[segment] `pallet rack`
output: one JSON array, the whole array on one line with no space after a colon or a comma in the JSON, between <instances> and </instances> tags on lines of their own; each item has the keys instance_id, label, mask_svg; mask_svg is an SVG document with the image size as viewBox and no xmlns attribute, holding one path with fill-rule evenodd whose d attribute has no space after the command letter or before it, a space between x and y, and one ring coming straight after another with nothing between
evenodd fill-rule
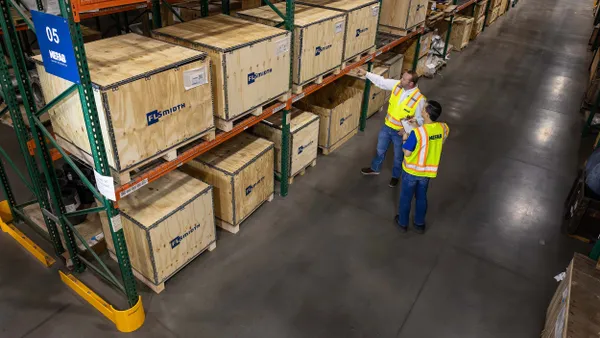
<instances>
[{"instance_id":1,"label":"pallet rack","mask_svg":"<svg viewBox=\"0 0 600 338\"><path fill-rule=\"evenodd\" d=\"M60 272L61 279L114 323L119 330L126 332L135 330L143 324L144 314L141 298L138 294L123 232L120 226L118 202L123 197L231 138L276 113L282 113L282 159L289 158L290 127L289 114L293 103L340 78L353 69L368 64L368 70L372 69L375 57L407 41L416 37L415 60L412 66L416 69L420 47L419 39L426 29L421 27L350 64L338 73L324 78L322 83L306 86L301 93L293 95L285 102L273 104L263 110L261 115L247 118L228 132L219 132L213 140L200 143L183 152L174 160L158 165L144 172L134 179L115 188L115 201L109 200L88 180L65 151L57 144L52 135L40 121L40 117L72 92L78 91L85 119L95 169L102 176L111 177L99 124L80 26L80 19L142 8L151 9L154 29L161 26L160 0L65 0L60 2L61 15L67 20L78 66L80 84L75 84L41 109L36 109L26 68L25 60L17 35L17 29L10 18L10 7L16 6L12 0L0 0L0 24L4 41L3 52L8 55L16 76L30 128L26 127L11 83L6 60L0 57L0 82L7 106L0 114L10 113L20 149L25 159L29 180L18 171L14 163L0 147L0 155L18 174L37 199L21 204L17 204L0 158L0 179L10 213L15 221L34 223L23 211L24 206L38 203L42 211L50 239L56 256L65 257L73 272L78 273L88 268L97 273L117 289L124 292L130 307L122 311L117 310L69 273ZM109 221L110 235L115 245L121 276L121 281L113 274L87 244L67 217L106 211ZM67 213L60 197L58 181L52 162L61 157L71 166L99 202L99 206ZM295 0L286 0L286 16L278 11L269 0L263 0L284 19L282 26L291 32L293 41ZM366 80L361 110L359 130L365 131L371 82ZM95 265L77 252L76 237L84 244L95 260ZM479 1L470 0L447 13L451 19L446 41L448 41L454 14ZM288 195L288 179L280 179L280 196ZM287 178L289 173L288 161L282 160L281 178ZM200 0L202 16L208 16L208 0ZM222 0L222 12L229 15L229 0ZM40 179L37 160L41 166L47 185ZM60 240L59 226L63 234L66 250ZM178 16L168 1L162 3ZM36 252L36 257L50 257L46 254ZM43 10L41 0L37 0L38 9ZM21 236L13 231L15 238ZM292 83L290 67L290 88Z\"/></svg>"}]
</instances>

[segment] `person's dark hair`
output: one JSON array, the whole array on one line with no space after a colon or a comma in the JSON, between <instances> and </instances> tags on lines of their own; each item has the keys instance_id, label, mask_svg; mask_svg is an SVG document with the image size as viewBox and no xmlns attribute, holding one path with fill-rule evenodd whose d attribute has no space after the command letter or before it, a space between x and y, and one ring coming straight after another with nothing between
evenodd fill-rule
<instances>
[{"instance_id":1,"label":"person's dark hair","mask_svg":"<svg viewBox=\"0 0 600 338\"><path fill-rule=\"evenodd\" d=\"M441 115L442 111L442 107L440 103L436 101L430 100L427 101L426 111L429 115L432 121L436 121Z\"/></svg>"},{"instance_id":2,"label":"person's dark hair","mask_svg":"<svg viewBox=\"0 0 600 338\"><path fill-rule=\"evenodd\" d=\"M416 86L418 82L419 78L419 76L416 71L408 70L405 72L410 75L411 75L411 83L412 81L415 85Z\"/></svg>"}]
</instances>

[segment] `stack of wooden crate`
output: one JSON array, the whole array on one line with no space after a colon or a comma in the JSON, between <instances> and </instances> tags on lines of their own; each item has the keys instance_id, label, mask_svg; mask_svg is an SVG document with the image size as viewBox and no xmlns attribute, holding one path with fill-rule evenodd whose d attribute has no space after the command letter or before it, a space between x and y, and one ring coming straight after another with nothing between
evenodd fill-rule
<instances>
[{"instance_id":1,"label":"stack of wooden crate","mask_svg":"<svg viewBox=\"0 0 600 338\"><path fill-rule=\"evenodd\" d=\"M473 17L474 21L469 39L473 40L480 34L483 28L485 21L485 11L487 4L488 0L483 1L479 2L474 5Z\"/></svg>"},{"instance_id":2,"label":"stack of wooden crate","mask_svg":"<svg viewBox=\"0 0 600 338\"><path fill-rule=\"evenodd\" d=\"M379 31L399 36L405 36L411 31L416 29L424 25L427 16L428 0L383 0L381 11Z\"/></svg>"},{"instance_id":3,"label":"stack of wooden crate","mask_svg":"<svg viewBox=\"0 0 600 338\"><path fill-rule=\"evenodd\" d=\"M367 117L370 117L379 111L384 104L389 100L389 92L384 91L373 85L370 87L370 93L368 103ZM353 70L348 73L348 74L337 81L338 85L345 86L356 88L362 91L365 87L365 77L357 75L357 71ZM382 66L375 66L371 72L384 77L389 78L389 68Z\"/></svg>"},{"instance_id":4,"label":"stack of wooden crate","mask_svg":"<svg viewBox=\"0 0 600 338\"><path fill-rule=\"evenodd\" d=\"M303 5L296 5L294 16L294 43L293 70L293 93L300 93L305 85L312 83L321 83L324 76L335 72L339 72L344 51L344 39L347 14L344 12ZM240 18L272 26L281 24L284 20L268 6L237 12ZM286 14L286 3L279 3L274 5L281 13Z\"/></svg>"},{"instance_id":5,"label":"stack of wooden crate","mask_svg":"<svg viewBox=\"0 0 600 338\"><path fill-rule=\"evenodd\" d=\"M284 30L223 15L216 15L163 28L153 31L153 36L158 39L207 53L212 61L212 70L216 127L225 131L231 131L235 122L248 115L260 115L264 105L276 100L284 100L288 98L289 92L290 48L290 33Z\"/></svg>"},{"instance_id":6,"label":"stack of wooden crate","mask_svg":"<svg viewBox=\"0 0 600 338\"><path fill-rule=\"evenodd\" d=\"M500 5L502 1L503 0L487 0L490 1L490 6L489 6L487 18L486 25L487 26L491 25L498 17L500 12Z\"/></svg>"},{"instance_id":7,"label":"stack of wooden crate","mask_svg":"<svg viewBox=\"0 0 600 338\"><path fill-rule=\"evenodd\" d=\"M510 2L509 0L501 0L498 16L501 16L505 14L508 8L508 6Z\"/></svg>"},{"instance_id":8,"label":"stack of wooden crate","mask_svg":"<svg viewBox=\"0 0 600 338\"><path fill-rule=\"evenodd\" d=\"M600 304L599 300L600 290L600 272L597 268L597 262L580 254L576 253L567 270L565 278L561 281L555 293L547 310L545 326L541 338L568 337L597 337L600 330Z\"/></svg>"},{"instance_id":9,"label":"stack of wooden crate","mask_svg":"<svg viewBox=\"0 0 600 338\"><path fill-rule=\"evenodd\" d=\"M102 130L102 139L114 180L122 184L127 183L143 167L160 163L162 158L171 159L177 156L178 150L202 138L212 140L215 136L213 114L211 65L206 53L174 45L135 34L128 34L85 44L95 103L98 110L99 126ZM215 248L215 234L212 187L176 170L137 190L120 193L120 214L111 218L113 230L123 229L134 274L157 293L163 291L165 281L201 253ZM49 111L56 139L61 146L84 163L94 167L82 106L76 91ZM55 98L73 83L45 72L41 58L35 57L44 95L49 100ZM115 250L105 212L101 213L97 225L103 229L108 249L114 259Z\"/></svg>"}]
</instances>

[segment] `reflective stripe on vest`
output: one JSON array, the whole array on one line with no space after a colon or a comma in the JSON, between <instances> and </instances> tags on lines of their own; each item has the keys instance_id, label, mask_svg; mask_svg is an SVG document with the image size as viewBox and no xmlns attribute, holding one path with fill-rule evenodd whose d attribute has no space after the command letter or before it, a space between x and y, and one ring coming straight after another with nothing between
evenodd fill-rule
<instances>
[{"instance_id":1,"label":"reflective stripe on vest","mask_svg":"<svg viewBox=\"0 0 600 338\"><path fill-rule=\"evenodd\" d=\"M415 176L436 178L442 151L443 144L449 133L449 127L444 123L432 123L426 124L414 130L417 141L415 149L410 156L404 156L402 164L404 171Z\"/></svg>"},{"instance_id":2,"label":"reflective stripe on vest","mask_svg":"<svg viewBox=\"0 0 600 338\"><path fill-rule=\"evenodd\" d=\"M392 91L392 95L390 96L388 110L385 120L385 124L389 127L396 130L400 130L402 126L401 120L407 117L415 116L416 109L419 101L426 98L417 87L414 92L401 102L400 99L404 90L399 86L400 82L398 82L394 87Z\"/></svg>"}]
</instances>

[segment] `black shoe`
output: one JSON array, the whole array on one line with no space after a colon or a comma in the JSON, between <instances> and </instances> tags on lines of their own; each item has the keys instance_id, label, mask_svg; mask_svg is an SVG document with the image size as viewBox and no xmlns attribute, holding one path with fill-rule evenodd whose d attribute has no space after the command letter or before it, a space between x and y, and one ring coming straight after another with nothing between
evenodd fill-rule
<instances>
[{"instance_id":1,"label":"black shoe","mask_svg":"<svg viewBox=\"0 0 600 338\"><path fill-rule=\"evenodd\" d=\"M394 219L395 224L397 228L398 228L400 232L405 233L407 232L407 227L404 227L399 224L399 215L396 215Z\"/></svg>"},{"instance_id":2,"label":"black shoe","mask_svg":"<svg viewBox=\"0 0 600 338\"><path fill-rule=\"evenodd\" d=\"M371 169L370 167L366 167L368 168L363 168L361 169L361 173L364 175L379 175L380 173Z\"/></svg>"},{"instance_id":3,"label":"black shoe","mask_svg":"<svg viewBox=\"0 0 600 338\"><path fill-rule=\"evenodd\" d=\"M424 234L425 230L425 225L421 226L416 226L418 225L414 224L413 223L414 231L419 234Z\"/></svg>"},{"instance_id":4,"label":"black shoe","mask_svg":"<svg viewBox=\"0 0 600 338\"><path fill-rule=\"evenodd\" d=\"M397 186L399 181L399 179L397 178L391 178L390 182L389 183L389 187L393 187L392 188Z\"/></svg>"}]
</instances>

